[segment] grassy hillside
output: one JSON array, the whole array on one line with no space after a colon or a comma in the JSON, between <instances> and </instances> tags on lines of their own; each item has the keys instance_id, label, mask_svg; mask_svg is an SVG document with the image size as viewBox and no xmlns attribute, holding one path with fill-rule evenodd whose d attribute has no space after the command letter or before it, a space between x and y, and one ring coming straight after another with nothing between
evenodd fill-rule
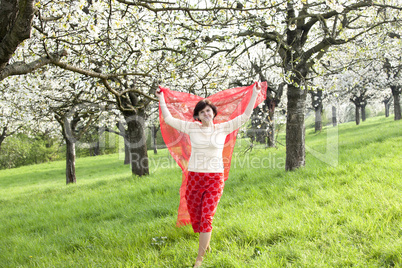
<instances>
[{"instance_id":1,"label":"grassy hillside","mask_svg":"<svg viewBox=\"0 0 402 268\"><path fill-rule=\"evenodd\" d=\"M402 143L402 123L381 117L369 119L360 126L349 123L315 133L310 128L306 132L306 143L309 150L306 167L294 172L284 172L285 148L281 145L276 149L256 148L246 154L247 141L239 141L233 159L231 173L215 217L211 246L214 250L205 257L204 267L402 267L402 173L401 169ZM151 175L139 178L131 175L129 167L123 165L117 154L77 159L77 184L65 186L64 162L56 162L0 171L0 267L190 267L195 259L198 246L198 237L189 226L176 229L175 224L181 175L180 169L173 163L166 150L160 150L157 156L150 151Z\"/></svg>"}]
</instances>

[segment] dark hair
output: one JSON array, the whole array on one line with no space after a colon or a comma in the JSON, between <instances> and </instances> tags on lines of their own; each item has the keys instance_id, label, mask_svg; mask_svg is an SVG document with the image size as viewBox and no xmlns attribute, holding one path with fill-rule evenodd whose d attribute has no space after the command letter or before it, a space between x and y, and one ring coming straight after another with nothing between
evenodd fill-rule
<instances>
[{"instance_id":1,"label":"dark hair","mask_svg":"<svg viewBox=\"0 0 402 268\"><path fill-rule=\"evenodd\" d=\"M216 117L217 113L217 109L215 105L213 105L209 99L204 99L200 101L196 104L196 105L194 109L193 116L193 117L195 120L200 121L199 117L198 116L199 112L204 109L204 108L208 106L212 109L214 114L214 118Z\"/></svg>"}]
</instances>

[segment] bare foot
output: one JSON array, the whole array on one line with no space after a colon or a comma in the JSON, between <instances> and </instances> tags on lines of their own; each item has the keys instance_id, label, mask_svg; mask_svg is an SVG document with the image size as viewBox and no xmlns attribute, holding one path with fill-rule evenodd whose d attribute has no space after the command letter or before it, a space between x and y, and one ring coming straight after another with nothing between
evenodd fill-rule
<instances>
[{"instance_id":1,"label":"bare foot","mask_svg":"<svg viewBox=\"0 0 402 268\"><path fill-rule=\"evenodd\" d=\"M201 260L197 257L194 267L195 268L201 267L202 263L202 257Z\"/></svg>"}]
</instances>

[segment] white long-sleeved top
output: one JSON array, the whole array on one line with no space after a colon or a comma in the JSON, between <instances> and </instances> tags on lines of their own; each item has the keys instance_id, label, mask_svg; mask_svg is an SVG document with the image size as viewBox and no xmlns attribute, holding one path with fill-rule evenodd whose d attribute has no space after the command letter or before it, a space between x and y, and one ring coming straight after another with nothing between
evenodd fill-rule
<instances>
[{"instance_id":1,"label":"white long-sleeved top","mask_svg":"<svg viewBox=\"0 0 402 268\"><path fill-rule=\"evenodd\" d=\"M173 117L168 110L164 101L164 97L160 98L162 112L165 123L180 131L189 135L192 149L188 165L188 171L211 173L220 173L224 172L223 158L222 154L225 142L226 136L244 124L250 118L258 93L254 92L247 107L243 114L229 121L223 123L215 124L209 127L205 127L199 122L193 122L181 120Z\"/></svg>"}]
</instances>

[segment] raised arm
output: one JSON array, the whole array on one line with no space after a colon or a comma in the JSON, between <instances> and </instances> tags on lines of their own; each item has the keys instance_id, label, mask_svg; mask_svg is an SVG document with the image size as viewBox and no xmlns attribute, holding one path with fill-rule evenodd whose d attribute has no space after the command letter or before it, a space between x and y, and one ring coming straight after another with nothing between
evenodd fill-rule
<instances>
[{"instance_id":1,"label":"raised arm","mask_svg":"<svg viewBox=\"0 0 402 268\"><path fill-rule=\"evenodd\" d=\"M162 114L165 120L167 118L172 116L166 105L163 92L159 89L157 89L155 93L156 96L158 97L160 105L160 108L162 112Z\"/></svg>"},{"instance_id":2,"label":"raised arm","mask_svg":"<svg viewBox=\"0 0 402 268\"><path fill-rule=\"evenodd\" d=\"M225 132L229 133L239 128L246 122L247 122L251 115L258 95L261 89L261 85L259 81L258 83L255 84L253 88L253 92L250 100L243 114L238 116L235 118L227 122L221 124L222 126L225 130Z\"/></svg>"},{"instance_id":3,"label":"raised arm","mask_svg":"<svg viewBox=\"0 0 402 268\"><path fill-rule=\"evenodd\" d=\"M253 90L253 92L250 101L247 106L245 110L244 115L246 115L247 119L250 118L251 115L256 101L258 95L261 89L261 86L259 82L258 82L254 85Z\"/></svg>"},{"instance_id":4,"label":"raised arm","mask_svg":"<svg viewBox=\"0 0 402 268\"><path fill-rule=\"evenodd\" d=\"M160 89L157 89L155 93L159 100L160 107L165 123L178 130L182 132L188 133L187 132L187 121L181 120L173 117L167 107L164 96L163 91L162 93Z\"/></svg>"}]
</instances>

